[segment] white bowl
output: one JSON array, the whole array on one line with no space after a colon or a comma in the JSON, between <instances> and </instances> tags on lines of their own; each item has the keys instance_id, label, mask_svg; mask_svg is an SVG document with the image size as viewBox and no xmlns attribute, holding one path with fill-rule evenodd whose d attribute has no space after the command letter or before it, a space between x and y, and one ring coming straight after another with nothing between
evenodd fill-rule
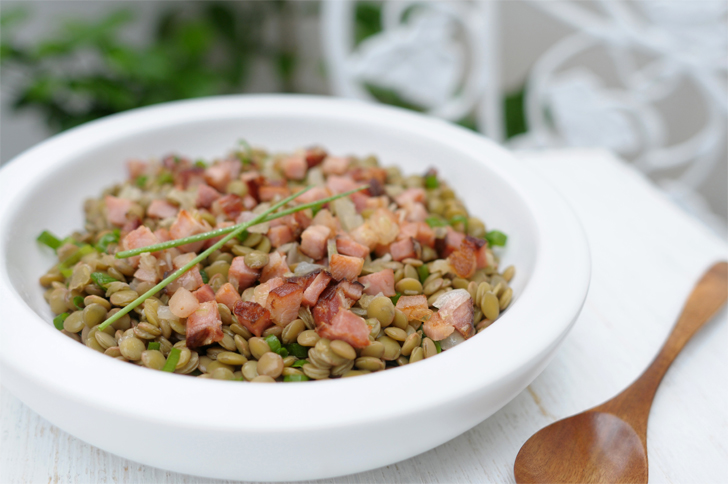
<instances>
[{"instance_id":1,"label":"white bowl","mask_svg":"<svg viewBox=\"0 0 728 484\"><path fill-rule=\"evenodd\" d=\"M505 150L481 136L447 123L403 110L354 101L302 96L232 96L172 103L111 116L56 136L17 157L0 171L0 361L4 385L40 415L67 432L102 449L135 461L173 471L217 478L278 481L323 478L363 471L397 462L433 448L472 428L510 401L541 372L573 324L585 300L590 274L588 247L581 228L569 207L554 191ZM457 189L471 211L509 236L502 263L517 265L514 303L494 325L456 348L419 363L362 377L297 384L258 385L208 380L161 373L119 362L76 343L55 330L37 278L53 264L53 257L34 240L44 228L63 236L83 226L82 201L125 176L124 161L132 157L160 156L170 152L205 157L223 154L241 139L275 150L289 150L318 143L337 154L378 155L383 164L398 164L408 173L420 173L432 165Z\"/></svg>"}]
</instances>

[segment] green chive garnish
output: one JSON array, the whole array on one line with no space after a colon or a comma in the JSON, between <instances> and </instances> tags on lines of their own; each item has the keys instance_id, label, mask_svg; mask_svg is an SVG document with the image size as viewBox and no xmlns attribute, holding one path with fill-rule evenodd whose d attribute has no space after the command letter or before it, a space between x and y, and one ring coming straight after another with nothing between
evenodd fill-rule
<instances>
[{"instance_id":1,"label":"green chive garnish","mask_svg":"<svg viewBox=\"0 0 728 484\"><path fill-rule=\"evenodd\" d=\"M63 324L65 320L69 315L69 313L63 313L58 315L53 319L53 323L56 329L61 330L63 330Z\"/></svg>"},{"instance_id":2,"label":"green chive garnish","mask_svg":"<svg viewBox=\"0 0 728 484\"><path fill-rule=\"evenodd\" d=\"M135 184L140 188L144 188L148 179L149 178L145 175L141 175L135 179Z\"/></svg>"},{"instance_id":3,"label":"green chive garnish","mask_svg":"<svg viewBox=\"0 0 728 484\"><path fill-rule=\"evenodd\" d=\"M106 253L109 245L113 243L118 243L120 236L120 229L115 229L110 232L105 234L101 237L96 245L96 248L99 252Z\"/></svg>"},{"instance_id":4,"label":"green chive garnish","mask_svg":"<svg viewBox=\"0 0 728 484\"><path fill-rule=\"evenodd\" d=\"M172 372L174 371L179 360L182 351L178 348L172 348L168 356L162 371L168 372Z\"/></svg>"},{"instance_id":5,"label":"green chive garnish","mask_svg":"<svg viewBox=\"0 0 728 484\"><path fill-rule=\"evenodd\" d=\"M493 230L488 232L487 232L485 237L487 241L489 246L505 246L507 239L507 235L497 230Z\"/></svg>"},{"instance_id":6,"label":"green chive garnish","mask_svg":"<svg viewBox=\"0 0 728 484\"><path fill-rule=\"evenodd\" d=\"M48 231L44 231L37 237L37 241L38 241L49 247L54 250L58 249L62 245L62 241L56 237Z\"/></svg>"},{"instance_id":7,"label":"green chive garnish","mask_svg":"<svg viewBox=\"0 0 728 484\"><path fill-rule=\"evenodd\" d=\"M201 269L199 270L203 283L206 284L209 282L209 276L205 270L203 269Z\"/></svg>"},{"instance_id":8,"label":"green chive garnish","mask_svg":"<svg viewBox=\"0 0 728 484\"><path fill-rule=\"evenodd\" d=\"M444 227L448 225L446 221L439 217L432 216L426 218L425 221L429 226L433 228L436 227Z\"/></svg>"},{"instance_id":9,"label":"green chive garnish","mask_svg":"<svg viewBox=\"0 0 728 484\"><path fill-rule=\"evenodd\" d=\"M305 375L285 375L283 381L286 382L298 382L309 381L310 379Z\"/></svg>"},{"instance_id":10,"label":"green chive garnish","mask_svg":"<svg viewBox=\"0 0 728 484\"><path fill-rule=\"evenodd\" d=\"M441 343L438 341L434 341L435 346L437 350L437 353L441 353L442 352Z\"/></svg>"},{"instance_id":11,"label":"green chive garnish","mask_svg":"<svg viewBox=\"0 0 728 484\"><path fill-rule=\"evenodd\" d=\"M285 345L285 347L290 354L300 359L305 359L308 355L308 348L294 342L289 344Z\"/></svg>"},{"instance_id":12,"label":"green chive garnish","mask_svg":"<svg viewBox=\"0 0 728 484\"><path fill-rule=\"evenodd\" d=\"M84 298L81 296L75 296L72 300L73 303L75 307L79 310L83 310L84 308Z\"/></svg>"},{"instance_id":13,"label":"green chive garnish","mask_svg":"<svg viewBox=\"0 0 728 484\"><path fill-rule=\"evenodd\" d=\"M402 295L401 293L397 292L395 296L390 297L390 298L395 305L396 305L399 299Z\"/></svg>"},{"instance_id":14,"label":"green chive garnish","mask_svg":"<svg viewBox=\"0 0 728 484\"><path fill-rule=\"evenodd\" d=\"M425 187L428 189L435 189L439 187L439 183L436 175L426 175L425 178Z\"/></svg>"},{"instance_id":15,"label":"green chive garnish","mask_svg":"<svg viewBox=\"0 0 728 484\"><path fill-rule=\"evenodd\" d=\"M425 264L424 264L417 268L419 278L421 283L425 283L423 282L429 277L430 273L430 272L427 265Z\"/></svg>"},{"instance_id":16,"label":"green chive garnish","mask_svg":"<svg viewBox=\"0 0 728 484\"><path fill-rule=\"evenodd\" d=\"M107 285L113 282L118 282L118 280L112 277L107 274L100 272L95 272L90 275L92 279L100 288L105 290Z\"/></svg>"},{"instance_id":17,"label":"green chive garnish","mask_svg":"<svg viewBox=\"0 0 728 484\"><path fill-rule=\"evenodd\" d=\"M145 252L155 252L167 249L232 233L238 234L249 227L276 219L310 208L323 205L330 202L368 188L368 184L356 189L317 201L299 205L276 213L272 213L275 209L279 208L308 190L313 187L308 187L301 191L297 192L249 222L242 223L231 227L222 228L192 236L130 250L115 253L115 258L126 258L138 255ZM223 240L231 240L227 238Z\"/></svg>"},{"instance_id":18,"label":"green chive garnish","mask_svg":"<svg viewBox=\"0 0 728 484\"><path fill-rule=\"evenodd\" d=\"M178 269L155 286L153 287L99 325L99 331L104 329L140 305L147 299L155 294L206 258L212 253L217 250L230 240L248 227L259 223L271 213L293 200L310 188L309 187L278 202L265 212L259 215L249 222L239 225L220 240L198 255L193 259L182 267ZM150 251L150 247L144 247L142 251ZM205 238L198 240L207 240Z\"/></svg>"},{"instance_id":19,"label":"green chive garnish","mask_svg":"<svg viewBox=\"0 0 728 484\"><path fill-rule=\"evenodd\" d=\"M295 368L299 368L304 366L307 362L305 359L299 359L292 364L291 367Z\"/></svg>"},{"instance_id":20,"label":"green chive garnish","mask_svg":"<svg viewBox=\"0 0 728 484\"><path fill-rule=\"evenodd\" d=\"M160 344L161 343L152 341L148 343L148 350L159 350L160 348Z\"/></svg>"}]
</instances>

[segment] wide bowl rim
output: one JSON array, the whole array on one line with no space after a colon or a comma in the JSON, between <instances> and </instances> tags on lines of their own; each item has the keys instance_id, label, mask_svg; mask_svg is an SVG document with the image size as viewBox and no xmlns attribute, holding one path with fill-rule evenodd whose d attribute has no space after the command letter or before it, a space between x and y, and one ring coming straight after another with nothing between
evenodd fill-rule
<instances>
[{"instance_id":1,"label":"wide bowl rim","mask_svg":"<svg viewBox=\"0 0 728 484\"><path fill-rule=\"evenodd\" d=\"M138 419L184 427L253 432L298 431L314 428L330 428L385 419L440 405L497 384L546 352L571 328L584 302L590 279L590 260L587 242L580 224L570 207L555 191L508 152L491 141L456 125L397 108L344 99L298 95L233 95L174 102L133 110L98 120L54 136L16 157L0 170L0 246L0 293L6 295L0 309L0 363L31 382L70 399ZM70 162L76 154L154 127L217 119L258 116L302 116L367 122L429 137L475 155L511 185L531 211L537 227L537 251L531 280L512 308L502 318L512 324L496 324L487 329L488 337L479 337L453 351L410 366L357 378L286 385L244 385L165 374L117 362L82 348L70 339L58 337L57 332L24 302L13 286L6 262L8 244L12 241L8 232L26 188L31 187L44 168ZM209 391L223 399L244 398L247 409L276 412L276 419L231 419L222 412L199 412ZM151 408L166 408L165 412L139 413L135 396L114 391L114 383L101 377L115 371L121 380L126 374ZM295 412L285 412L290 398L313 402L323 398L327 406L308 406L304 420ZM537 318L543 322L533 334L514 335L513 321ZM31 336L49 351L31 359L18 343ZM457 372L476 358L490 365L487 373L462 375ZM64 372L48 367L67 351L75 351ZM380 395L385 390L390 398L387 405L372 405L367 395ZM439 392L428 391L428 374L437 376ZM558 294L560 304L545 314L542 309ZM27 321L11 328L9 321ZM510 344L514 351L503 351L503 345ZM181 400L176 396L182 389L186 398Z\"/></svg>"}]
</instances>

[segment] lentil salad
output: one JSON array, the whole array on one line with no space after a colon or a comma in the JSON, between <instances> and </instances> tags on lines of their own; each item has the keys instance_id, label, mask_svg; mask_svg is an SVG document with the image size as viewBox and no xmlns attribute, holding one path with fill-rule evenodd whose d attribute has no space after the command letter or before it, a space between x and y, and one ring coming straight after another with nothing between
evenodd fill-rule
<instances>
[{"instance_id":1,"label":"lentil salad","mask_svg":"<svg viewBox=\"0 0 728 484\"><path fill-rule=\"evenodd\" d=\"M55 250L59 262L40 278L56 327L71 338L109 356L149 368L207 378L261 382L290 382L354 376L413 363L453 347L489 326L512 301L513 265L500 272L493 247L506 244L506 236L498 231L487 231L483 222L470 214L451 188L432 169L421 175L404 176L397 167L380 168L377 158L334 157L319 147L276 155L247 146L212 164L176 156L150 161L128 161L129 179L84 202L85 229L62 240L45 231L38 239ZM292 204L284 216L273 211Z\"/></svg>"}]
</instances>

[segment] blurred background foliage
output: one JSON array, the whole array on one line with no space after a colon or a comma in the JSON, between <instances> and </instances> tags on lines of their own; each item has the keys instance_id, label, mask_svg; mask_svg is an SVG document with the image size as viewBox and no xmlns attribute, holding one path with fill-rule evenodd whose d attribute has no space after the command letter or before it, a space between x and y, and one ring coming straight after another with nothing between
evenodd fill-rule
<instances>
[{"instance_id":1,"label":"blurred background foliage","mask_svg":"<svg viewBox=\"0 0 728 484\"><path fill-rule=\"evenodd\" d=\"M123 8L97 20L61 20L58 30L30 45L17 42L15 34L28 19L29 13L22 8L4 9L0 14L0 69L13 75L12 104L15 109L35 109L41 112L49 127L59 131L108 115L134 108L164 102L206 96L244 92L255 61L269 62L278 79L277 92L296 92L295 78L300 56L290 30L294 2L277 0L273 1L247 1L170 3L154 21L154 33L150 41L141 43L124 38L124 29L137 20L131 10ZM381 4L377 2L358 2L356 8L355 43L381 31ZM511 137L526 130L522 109L523 95L522 89L504 99L507 136ZM381 102L419 111L423 108L403 101L396 92L374 85L366 85L372 96ZM458 123L474 130L474 120L468 116ZM316 3L307 3L306 14L317 14ZM272 36L264 28L271 25L278 31Z\"/></svg>"}]
</instances>

